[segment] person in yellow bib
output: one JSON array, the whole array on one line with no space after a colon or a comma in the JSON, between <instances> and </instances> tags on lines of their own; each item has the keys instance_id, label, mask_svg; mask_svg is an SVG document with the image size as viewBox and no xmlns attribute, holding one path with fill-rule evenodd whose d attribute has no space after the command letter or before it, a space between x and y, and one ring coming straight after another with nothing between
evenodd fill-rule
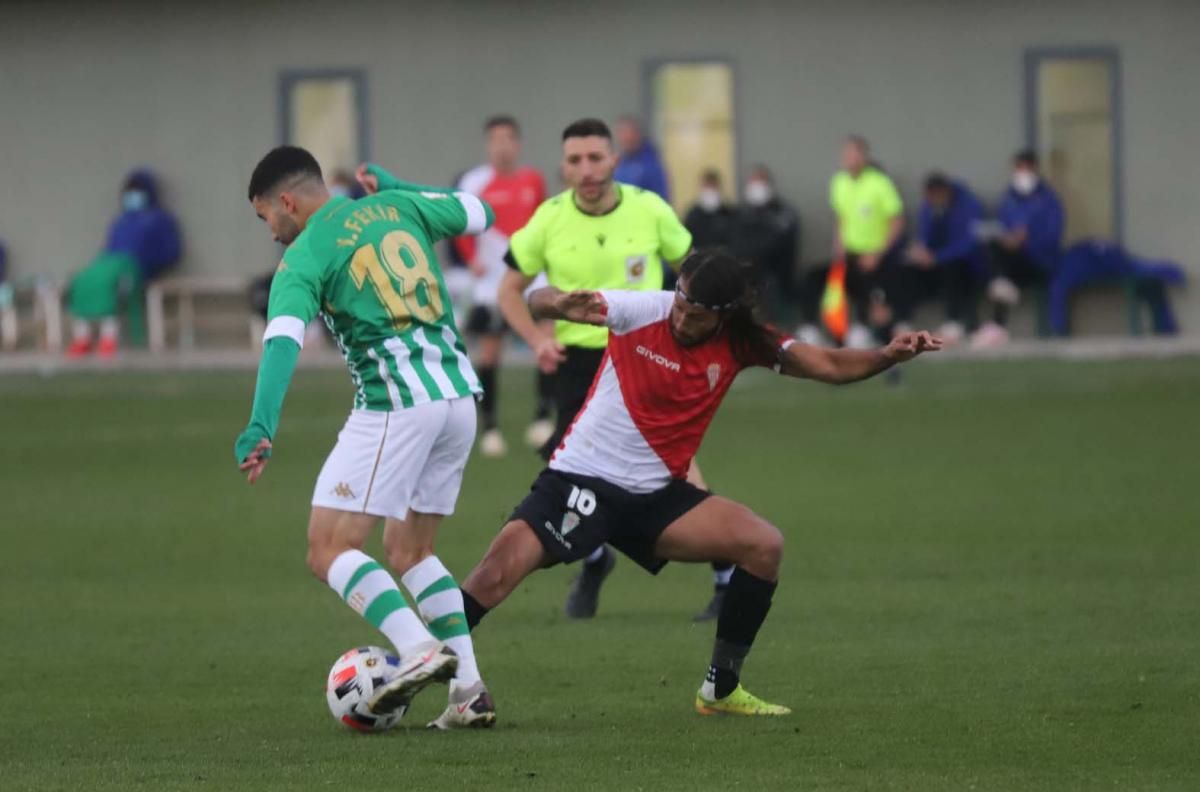
<instances>
[{"instance_id":1,"label":"person in yellow bib","mask_svg":"<svg viewBox=\"0 0 1200 792\"><path fill-rule=\"evenodd\" d=\"M830 201L835 217L832 252L833 260L845 262L845 291L851 302L853 323L847 338L849 346L864 347L871 344L869 327L880 343L887 343L891 336L893 319L887 293L889 283L900 264L901 243L905 227L903 202L891 178L871 160L867 140L852 135L842 143L842 169L835 174L830 183ZM808 344L821 341L818 323L819 304L826 285L826 270L822 269L808 274L802 296L802 309L805 322L797 336Z\"/></svg>"},{"instance_id":2,"label":"person in yellow bib","mask_svg":"<svg viewBox=\"0 0 1200 792\"><path fill-rule=\"evenodd\" d=\"M500 284L498 304L507 323L534 351L540 370L555 374L556 430L540 453L549 462L585 402L609 341L607 328L559 321L550 334L533 319L523 293L543 273L550 285L564 291L609 289L657 292L663 288L663 263L674 265L681 261L692 248L692 237L668 203L652 192L614 180L618 158L608 126L598 119L581 119L568 125L562 135L563 156L560 168L569 188L543 202L525 227L512 234L507 260L509 270ZM568 597L565 611L570 618L591 618L596 612L600 587L615 563L615 553L602 545L587 560ZM720 593L731 570L723 567L716 574Z\"/></svg>"}]
</instances>

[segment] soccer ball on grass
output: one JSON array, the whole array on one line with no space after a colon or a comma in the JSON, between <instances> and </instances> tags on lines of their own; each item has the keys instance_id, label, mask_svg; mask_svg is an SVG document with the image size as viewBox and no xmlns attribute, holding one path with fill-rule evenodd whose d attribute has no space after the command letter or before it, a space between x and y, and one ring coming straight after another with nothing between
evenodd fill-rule
<instances>
[{"instance_id":1,"label":"soccer ball on grass","mask_svg":"<svg viewBox=\"0 0 1200 792\"><path fill-rule=\"evenodd\" d=\"M382 716L372 714L366 705L377 689L391 680L399 669L400 660L393 652L374 646L367 646L349 650L339 657L332 667L327 680L326 697L331 712L335 718L351 729L362 732L382 732L394 726L403 716L407 708L403 707L396 711Z\"/></svg>"}]
</instances>

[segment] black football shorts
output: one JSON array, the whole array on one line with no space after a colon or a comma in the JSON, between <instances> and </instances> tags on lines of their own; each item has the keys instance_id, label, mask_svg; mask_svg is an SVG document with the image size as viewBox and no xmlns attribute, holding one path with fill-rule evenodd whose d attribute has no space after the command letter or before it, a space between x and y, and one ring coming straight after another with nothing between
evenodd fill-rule
<instances>
[{"instance_id":1,"label":"black football shorts","mask_svg":"<svg viewBox=\"0 0 1200 792\"><path fill-rule=\"evenodd\" d=\"M610 544L652 574L656 574L667 562L656 555L655 546L660 534L673 522L708 498L710 493L682 480L672 480L665 488L645 494L634 493L598 478L567 473L546 468L535 480L529 494L513 512L510 520L522 520L529 524L549 555L559 562L569 563L586 557L603 544Z\"/></svg>"}]
</instances>

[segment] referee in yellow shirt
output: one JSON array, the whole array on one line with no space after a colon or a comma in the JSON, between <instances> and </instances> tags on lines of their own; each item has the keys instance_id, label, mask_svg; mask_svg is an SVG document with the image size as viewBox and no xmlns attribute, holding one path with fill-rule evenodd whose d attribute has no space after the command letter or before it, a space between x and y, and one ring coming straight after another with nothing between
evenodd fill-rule
<instances>
[{"instance_id":1,"label":"referee in yellow shirt","mask_svg":"<svg viewBox=\"0 0 1200 792\"><path fill-rule=\"evenodd\" d=\"M556 431L540 452L548 461L585 400L608 343L606 328L559 322L549 334L531 316L523 294L538 275L544 273L550 284L565 291L584 289L661 290L663 286L663 263L673 264L683 259L692 246L692 238L671 207L657 194L613 180L618 159L607 124L597 119L582 119L571 124L563 131L562 173L569 189L544 201L526 226L512 235L507 260L510 267L499 289L498 304L507 323L534 351L540 370L555 374ZM600 585L616 561L612 550L605 547L588 559L568 598L566 610L570 618L591 618L596 610Z\"/></svg>"}]
</instances>

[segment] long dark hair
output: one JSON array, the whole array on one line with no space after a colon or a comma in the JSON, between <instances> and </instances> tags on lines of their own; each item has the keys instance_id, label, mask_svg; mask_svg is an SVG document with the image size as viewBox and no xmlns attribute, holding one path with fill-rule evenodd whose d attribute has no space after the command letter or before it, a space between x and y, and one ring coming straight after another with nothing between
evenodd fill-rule
<instances>
[{"instance_id":1,"label":"long dark hair","mask_svg":"<svg viewBox=\"0 0 1200 792\"><path fill-rule=\"evenodd\" d=\"M695 251L686 258L680 269L680 282L686 280L685 294L693 303L721 312L724 327L728 333L735 357L744 365L774 360L777 353L778 331L761 321L758 314L757 297L749 267L722 248L707 248Z\"/></svg>"}]
</instances>

